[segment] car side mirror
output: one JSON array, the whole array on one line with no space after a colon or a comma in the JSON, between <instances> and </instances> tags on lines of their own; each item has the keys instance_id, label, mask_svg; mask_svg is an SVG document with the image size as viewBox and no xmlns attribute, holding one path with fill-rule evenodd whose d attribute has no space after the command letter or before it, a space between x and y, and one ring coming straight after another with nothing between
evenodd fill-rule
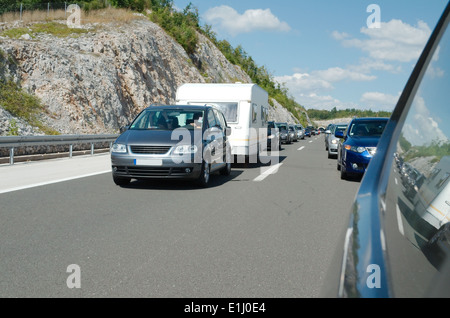
<instances>
[{"instance_id":1,"label":"car side mirror","mask_svg":"<svg viewBox=\"0 0 450 318\"><path fill-rule=\"evenodd\" d=\"M342 131L336 131L334 135L336 136L334 137L340 138L344 138L344 132Z\"/></svg>"},{"instance_id":2,"label":"car side mirror","mask_svg":"<svg viewBox=\"0 0 450 318\"><path fill-rule=\"evenodd\" d=\"M229 137L230 136L232 132L232 128L229 126L227 126L225 132L226 130L226 136Z\"/></svg>"},{"instance_id":3,"label":"car side mirror","mask_svg":"<svg viewBox=\"0 0 450 318\"><path fill-rule=\"evenodd\" d=\"M331 131L330 130L326 130L325 133L326 134L331 134Z\"/></svg>"},{"instance_id":4,"label":"car side mirror","mask_svg":"<svg viewBox=\"0 0 450 318\"><path fill-rule=\"evenodd\" d=\"M128 125L120 127L120 133L123 133L129 129L130 125Z\"/></svg>"}]
</instances>

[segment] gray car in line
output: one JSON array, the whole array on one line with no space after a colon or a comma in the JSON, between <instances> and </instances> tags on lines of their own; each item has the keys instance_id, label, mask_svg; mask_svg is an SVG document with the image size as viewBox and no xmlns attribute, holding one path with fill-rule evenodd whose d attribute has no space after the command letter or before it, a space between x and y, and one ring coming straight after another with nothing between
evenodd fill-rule
<instances>
[{"instance_id":1,"label":"gray car in line","mask_svg":"<svg viewBox=\"0 0 450 318\"><path fill-rule=\"evenodd\" d=\"M136 118L116 140L111 148L111 160L113 181L118 185L127 185L133 179L188 179L196 181L202 186L208 186L211 174L217 171L224 175L230 175L232 161L230 145L228 139L230 129L222 112L210 106L192 106L171 105L167 106L151 106L142 111Z\"/></svg>"},{"instance_id":2,"label":"gray car in line","mask_svg":"<svg viewBox=\"0 0 450 318\"><path fill-rule=\"evenodd\" d=\"M339 124L332 124L329 128L329 129L325 131L325 146L328 154L328 158L337 158L338 152L339 137L338 139L335 135L336 130L337 131L343 131L347 128L348 124L346 123L341 123Z\"/></svg>"}]
</instances>

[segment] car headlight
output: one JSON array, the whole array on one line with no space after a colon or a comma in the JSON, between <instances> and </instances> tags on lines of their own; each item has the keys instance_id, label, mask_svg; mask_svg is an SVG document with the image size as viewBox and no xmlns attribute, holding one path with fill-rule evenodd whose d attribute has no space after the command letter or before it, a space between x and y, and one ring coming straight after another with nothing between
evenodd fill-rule
<instances>
[{"instance_id":1,"label":"car headlight","mask_svg":"<svg viewBox=\"0 0 450 318\"><path fill-rule=\"evenodd\" d=\"M111 152L112 151L114 153L127 153L127 146L124 144L115 144L117 143L113 144Z\"/></svg>"},{"instance_id":2,"label":"car headlight","mask_svg":"<svg viewBox=\"0 0 450 318\"><path fill-rule=\"evenodd\" d=\"M338 142L338 140L334 139L330 142L333 144L337 144Z\"/></svg>"},{"instance_id":3,"label":"car headlight","mask_svg":"<svg viewBox=\"0 0 450 318\"><path fill-rule=\"evenodd\" d=\"M175 148L173 154L177 155L190 154L194 154L196 153L198 149L197 146L193 145L180 145Z\"/></svg>"},{"instance_id":4,"label":"car headlight","mask_svg":"<svg viewBox=\"0 0 450 318\"><path fill-rule=\"evenodd\" d=\"M347 145L345 147L346 151L347 150L358 153L362 153L366 151L366 148L364 147L359 147Z\"/></svg>"},{"instance_id":5,"label":"car headlight","mask_svg":"<svg viewBox=\"0 0 450 318\"><path fill-rule=\"evenodd\" d=\"M275 135L270 135L269 134L268 139L274 139L275 137Z\"/></svg>"}]
</instances>

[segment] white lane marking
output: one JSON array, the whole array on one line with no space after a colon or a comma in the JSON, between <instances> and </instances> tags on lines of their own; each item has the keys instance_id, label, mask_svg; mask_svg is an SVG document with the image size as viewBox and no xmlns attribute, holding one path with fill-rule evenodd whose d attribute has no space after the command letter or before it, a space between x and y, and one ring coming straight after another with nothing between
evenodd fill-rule
<instances>
[{"instance_id":1,"label":"white lane marking","mask_svg":"<svg viewBox=\"0 0 450 318\"><path fill-rule=\"evenodd\" d=\"M301 147L297 150L300 151L304 149L306 147L304 146Z\"/></svg>"},{"instance_id":2,"label":"white lane marking","mask_svg":"<svg viewBox=\"0 0 450 318\"><path fill-rule=\"evenodd\" d=\"M264 171L257 177L252 181L256 182L260 182L270 175L273 174L277 173L279 168L283 165L283 163L279 163ZM264 167L261 169L264 170Z\"/></svg>"},{"instance_id":3,"label":"white lane marking","mask_svg":"<svg viewBox=\"0 0 450 318\"><path fill-rule=\"evenodd\" d=\"M402 220L401 213L400 209L398 205L396 205L396 210L398 226L399 232L403 235L404 235L404 231L403 224Z\"/></svg>"},{"instance_id":4,"label":"white lane marking","mask_svg":"<svg viewBox=\"0 0 450 318\"><path fill-rule=\"evenodd\" d=\"M98 172L77 176L60 179L48 181L40 183L30 184L32 185L26 185L18 187L8 189L0 190L0 194L17 191L35 187L43 186L51 184L63 182L82 178L98 175L102 174L109 173L112 171L110 170L106 170L104 171Z\"/></svg>"},{"instance_id":5,"label":"white lane marking","mask_svg":"<svg viewBox=\"0 0 450 318\"><path fill-rule=\"evenodd\" d=\"M314 142L312 141L312 140L308 142L310 143Z\"/></svg>"}]
</instances>

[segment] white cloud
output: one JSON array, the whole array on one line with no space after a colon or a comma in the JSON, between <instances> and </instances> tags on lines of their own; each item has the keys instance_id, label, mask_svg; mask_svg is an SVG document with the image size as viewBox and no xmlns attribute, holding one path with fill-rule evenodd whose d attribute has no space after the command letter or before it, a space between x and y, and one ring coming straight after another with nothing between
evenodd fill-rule
<instances>
[{"instance_id":1,"label":"white cloud","mask_svg":"<svg viewBox=\"0 0 450 318\"><path fill-rule=\"evenodd\" d=\"M300 104L308 108L327 109L331 109L335 107L339 109L350 108L354 108L355 104L347 105L343 105L343 103L326 93L335 89L333 83L344 81L358 82L365 81L372 81L377 77L360 72L338 67L334 67L323 70L318 70L307 73L295 73L292 75L279 76L274 78L275 81L286 86L289 91Z\"/></svg>"},{"instance_id":2,"label":"white cloud","mask_svg":"<svg viewBox=\"0 0 450 318\"><path fill-rule=\"evenodd\" d=\"M430 144L433 141L448 142L448 138L439 127L438 119L432 117L426 105L425 100L419 96L415 98L412 107L412 114L408 117L403 129L404 137L412 144L418 146Z\"/></svg>"},{"instance_id":3,"label":"white cloud","mask_svg":"<svg viewBox=\"0 0 450 318\"><path fill-rule=\"evenodd\" d=\"M232 35L236 35L242 33L247 33L255 31L273 31L286 32L291 30L291 27L285 22L280 21L271 11L270 9L251 9L246 11L242 14L239 14L234 8L224 5L223 5L209 9L204 15L204 18L206 22L227 32Z\"/></svg>"},{"instance_id":4,"label":"white cloud","mask_svg":"<svg viewBox=\"0 0 450 318\"><path fill-rule=\"evenodd\" d=\"M367 75L363 73L349 70L338 67L334 67L326 70L321 70L313 72L315 76L329 82L336 82L345 80L358 81L370 81L376 79L376 76Z\"/></svg>"},{"instance_id":5,"label":"white cloud","mask_svg":"<svg viewBox=\"0 0 450 318\"><path fill-rule=\"evenodd\" d=\"M366 105L374 111L383 110L389 111L393 110L398 101L399 97L400 97L400 93L396 96L379 92L365 92L362 96L360 101Z\"/></svg>"},{"instance_id":6,"label":"white cloud","mask_svg":"<svg viewBox=\"0 0 450 318\"><path fill-rule=\"evenodd\" d=\"M399 20L394 19L388 22L382 22L380 28L362 28L361 33L367 37L363 39L352 38L347 34L336 31L332 32L332 37L340 41L344 46L351 47L356 47L368 53L370 57L379 60L384 60L404 62L409 62L417 60L421 53L432 31L425 22L419 21L416 26L412 26Z\"/></svg>"}]
</instances>

